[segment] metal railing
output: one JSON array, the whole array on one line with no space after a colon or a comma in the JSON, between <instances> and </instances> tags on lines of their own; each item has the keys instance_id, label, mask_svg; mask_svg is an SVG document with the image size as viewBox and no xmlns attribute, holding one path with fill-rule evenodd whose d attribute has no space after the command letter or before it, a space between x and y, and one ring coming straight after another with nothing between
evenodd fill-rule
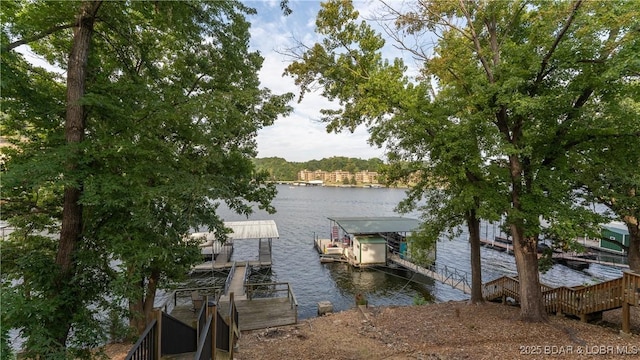
<instances>
[{"instance_id":1,"label":"metal railing","mask_svg":"<svg viewBox=\"0 0 640 360\"><path fill-rule=\"evenodd\" d=\"M236 262L234 261L232 266L226 279L223 293L226 294L227 294L228 291L231 283L231 281L234 275L236 267Z\"/></svg>"},{"instance_id":2,"label":"metal railing","mask_svg":"<svg viewBox=\"0 0 640 360\"><path fill-rule=\"evenodd\" d=\"M452 287L455 289L459 289L466 293L471 293L471 285L469 280L470 274L466 272L450 266L438 266L434 264L427 267L421 266L413 262L411 258L403 256L396 252L392 252L392 260L402 266L414 272L429 276L429 272L439 275L439 277L434 277L434 279Z\"/></svg>"},{"instance_id":3,"label":"metal railing","mask_svg":"<svg viewBox=\"0 0 640 360\"><path fill-rule=\"evenodd\" d=\"M157 341L157 336L160 330L158 328L158 321L154 318L148 325L138 340L133 346L125 358L125 360L148 360L159 359L160 356Z\"/></svg>"}]
</instances>

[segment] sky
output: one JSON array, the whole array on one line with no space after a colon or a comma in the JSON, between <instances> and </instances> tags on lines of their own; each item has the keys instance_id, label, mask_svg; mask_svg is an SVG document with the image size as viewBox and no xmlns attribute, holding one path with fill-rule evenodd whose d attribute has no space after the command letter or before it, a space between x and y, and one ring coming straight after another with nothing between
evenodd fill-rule
<instances>
[{"instance_id":1,"label":"sky","mask_svg":"<svg viewBox=\"0 0 640 360\"><path fill-rule=\"evenodd\" d=\"M299 41L307 45L315 44L319 39L315 33L315 19L320 6L320 0L289 0L289 6L293 12L285 17L280 9L280 0L244 0L243 3L257 10L258 14L247 19L252 23L250 31L252 39L250 45L251 50L258 50L265 59L260 75L261 85L269 89L275 94L290 92L296 94L295 100L290 103L294 110L290 115L278 119L274 125L265 128L257 133L258 158L271 157L280 157L290 161L301 162L339 156L367 159L376 157L384 160L384 149L368 145L369 132L361 125L353 134L347 130L339 134L326 132L325 124L320 122L320 109L336 107L321 96L319 91L305 95L304 99L298 104L299 90L291 76L282 77L284 70L292 60L281 52L292 47ZM370 0L355 0L356 9L364 16L371 9L379 5Z\"/></svg>"},{"instance_id":2,"label":"sky","mask_svg":"<svg viewBox=\"0 0 640 360\"><path fill-rule=\"evenodd\" d=\"M294 93L297 97L289 104L294 108L290 115L278 118L274 125L261 129L257 135L258 158L279 157L294 162L303 162L338 156L366 159L375 158L385 159L384 149L368 145L369 132L363 124L352 133L346 129L340 133L327 133L325 125L320 122L322 108L336 108L337 104L332 104L322 97L319 91L306 94L302 101L298 102L299 90L291 76L283 76L284 70L292 60L282 53L299 42L310 46L321 40L315 32L315 20L321 1L317 0L289 0L289 6L292 11L291 15L285 16L280 8L280 0L241 0L244 4L257 10L257 15L248 16L251 27L250 51L259 51L264 58L263 67L259 75L262 87L270 89L273 94ZM354 4L362 18L371 18L371 14L381 7L377 0L354 0ZM17 49L29 60L40 66L51 68L27 47L22 46ZM403 55L399 53L389 53L390 46L383 48L387 58Z\"/></svg>"}]
</instances>

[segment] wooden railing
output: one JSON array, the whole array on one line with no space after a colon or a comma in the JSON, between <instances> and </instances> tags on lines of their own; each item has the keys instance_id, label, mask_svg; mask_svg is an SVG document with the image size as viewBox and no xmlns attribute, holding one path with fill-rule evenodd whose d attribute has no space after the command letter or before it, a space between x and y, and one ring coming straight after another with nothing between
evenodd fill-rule
<instances>
[{"instance_id":1,"label":"wooden railing","mask_svg":"<svg viewBox=\"0 0 640 360\"><path fill-rule=\"evenodd\" d=\"M588 315L623 307L623 331L629 332L629 315L628 306L640 306L640 275L626 270L621 278L614 279L590 286L566 287L566 286L554 288L547 285L541 284L541 288L544 301L544 305L547 312L577 316L586 322ZM519 280L514 277L504 276L488 282L483 285L483 297L487 300L492 301L500 299L504 302L508 298L512 298L515 302L520 303L520 287Z\"/></svg>"},{"instance_id":2,"label":"wooden railing","mask_svg":"<svg viewBox=\"0 0 640 360\"><path fill-rule=\"evenodd\" d=\"M519 294L519 282L517 278L506 276L498 278L484 284L482 288L483 296L486 300L492 301L494 300L501 299L504 301L508 297L514 299L514 301L519 302L520 299Z\"/></svg>"},{"instance_id":3,"label":"wooden railing","mask_svg":"<svg viewBox=\"0 0 640 360\"><path fill-rule=\"evenodd\" d=\"M245 283L245 290L248 300L251 300L255 298L272 297L281 297L277 294L282 293L287 293L286 296L291 298L292 294L290 283L286 282L275 282L271 283ZM292 302L295 301L295 296L292 300Z\"/></svg>"}]
</instances>

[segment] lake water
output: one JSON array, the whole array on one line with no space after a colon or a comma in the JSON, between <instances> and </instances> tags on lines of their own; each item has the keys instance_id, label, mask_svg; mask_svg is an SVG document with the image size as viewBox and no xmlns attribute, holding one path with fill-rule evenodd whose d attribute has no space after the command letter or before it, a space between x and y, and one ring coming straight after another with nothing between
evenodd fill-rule
<instances>
[{"instance_id":1,"label":"lake water","mask_svg":"<svg viewBox=\"0 0 640 360\"><path fill-rule=\"evenodd\" d=\"M258 210L249 220L271 219L275 221L281 238L273 240L273 262L269 281L290 283L298 301L300 319L316 316L318 301L329 300L337 312L354 307L356 294L362 293L373 306L414 304L415 299L422 298L437 302L467 299L468 295L428 278L404 270L378 269L359 270L343 263L320 263L318 254L312 245L315 235L329 239L330 223L327 217L370 216L399 216L393 209L405 196L405 189L371 188L305 187L277 185L278 194L273 203L278 213L271 215ZM593 264L584 273L557 264L541 277L541 281L550 285L570 285L589 284L620 276L621 270ZM437 267L446 266L469 272L470 266L468 236L464 231L457 239L440 241L437 245ZM483 282L505 275L516 275L514 256L482 247ZM258 240L240 240L235 242L233 260L253 260L258 258ZM248 220L223 208L220 213L225 221ZM484 224L482 228L482 237L493 238L495 226ZM419 218L418 212L402 216Z\"/></svg>"}]
</instances>

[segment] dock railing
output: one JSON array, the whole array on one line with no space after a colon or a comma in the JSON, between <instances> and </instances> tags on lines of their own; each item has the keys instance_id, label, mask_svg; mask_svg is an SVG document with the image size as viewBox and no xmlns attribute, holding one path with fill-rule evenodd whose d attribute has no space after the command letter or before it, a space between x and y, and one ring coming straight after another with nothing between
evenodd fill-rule
<instances>
[{"instance_id":1,"label":"dock railing","mask_svg":"<svg viewBox=\"0 0 640 360\"><path fill-rule=\"evenodd\" d=\"M469 279L470 274L465 271L460 270L454 267L446 266L448 265L440 266L433 265L428 267L433 271L439 274L444 278L442 282L451 286L454 288L462 288L462 291L466 293L471 293L471 285Z\"/></svg>"},{"instance_id":2,"label":"dock railing","mask_svg":"<svg viewBox=\"0 0 640 360\"><path fill-rule=\"evenodd\" d=\"M245 283L245 290L248 300L252 300L255 298L264 298L285 297L285 295L281 296L279 294L285 293L290 303L291 309L295 309L295 321L297 324L297 311L298 303L290 283L286 282L275 282L273 283Z\"/></svg>"},{"instance_id":3,"label":"dock railing","mask_svg":"<svg viewBox=\"0 0 640 360\"><path fill-rule=\"evenodd\" d=\"M397 252L392 252L388 259L403 267L416 273L419 273L430 277L444 284L448 285L465 293L469 294L471 293L470 274L466 272L450 266L438 266L434 264L424 267L413 262L411 258L403 256Z\"/></svg>"},{"instance_id":4,"label":"dock railing","mask_svg":"<svg viewBox=\"0 0 640 360\"><path fill-rule=\"evenodd\" d=\"M228 293L229 287L231 283L231 281L234 275L236 267L236 262L234 261L232 266L226 279L223 293L226 294Z\"/></svg>"}]
</instances>

